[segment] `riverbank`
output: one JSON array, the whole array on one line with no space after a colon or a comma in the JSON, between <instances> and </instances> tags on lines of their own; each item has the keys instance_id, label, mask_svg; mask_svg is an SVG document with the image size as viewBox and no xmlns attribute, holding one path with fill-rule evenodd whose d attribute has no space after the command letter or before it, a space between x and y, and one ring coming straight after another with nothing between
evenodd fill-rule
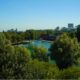
<instances>
[{"instance_id":1,"label":"riverbank","mask_svg":"<svg viewBox=\"0 0 80 80\"><path fill-rule=\"evenodd\" d=\"M39 41L46 42L46 41L50 43L54 42L53 41L45 40L23 40L25 41L14 43L12 43L12 45L16 45L23 44L28 44L34 41Z\"/></svg>"}]
</instances>

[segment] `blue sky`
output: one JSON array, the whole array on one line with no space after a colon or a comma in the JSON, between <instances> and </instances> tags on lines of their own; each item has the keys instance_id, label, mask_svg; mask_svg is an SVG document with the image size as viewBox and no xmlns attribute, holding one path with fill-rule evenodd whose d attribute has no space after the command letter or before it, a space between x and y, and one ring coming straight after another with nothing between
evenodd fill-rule
<instances>
[{"instance_id":1,"label":"blue sky","mask_svg":"<svg viewBox=\"0 0 80 80\"><path fill-rule=\"evenodd\" d=\"M68 23L74 23L75 25L80 24L80 0L0 0L0 31L5 30L7 30L13 28L13 29L17 28L19 30L34 29L53 29L57 26L58 26L62 27L67 26Z\"/></svg>"}]
</instances>

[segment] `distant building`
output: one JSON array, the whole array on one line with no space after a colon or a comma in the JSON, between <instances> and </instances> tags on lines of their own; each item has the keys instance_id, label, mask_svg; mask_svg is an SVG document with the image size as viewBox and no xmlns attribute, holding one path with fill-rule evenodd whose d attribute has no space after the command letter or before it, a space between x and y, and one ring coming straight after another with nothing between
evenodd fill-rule
<instances>
[{"instance_id":1,"label":"distant building","mask_svg":"<svg viewBox=\"0 0 80 80\"><path fill-rule=\"evenodd\" d=\"M74 24L73 23L69 23L68 26L69 31L70 30L74 28Z\"/></svg>"}]
</instances>

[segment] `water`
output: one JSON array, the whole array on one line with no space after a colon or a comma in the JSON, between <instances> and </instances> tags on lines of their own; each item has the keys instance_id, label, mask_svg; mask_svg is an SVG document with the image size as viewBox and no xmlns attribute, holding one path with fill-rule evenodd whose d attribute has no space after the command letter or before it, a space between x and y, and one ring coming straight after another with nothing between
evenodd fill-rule
<instances>
[{"instance_id":1,"label":"water","mask_svg":"<svg viewBox=\"0 0 80 80\"><path fill-rule=\"evenodd\" d=\"M19 46L25 47L34 46L46 48L46 50L48 51L48 55L50 53L49 50L49 49L51 46L52 42L48 41L35 40L33 41L28 44L22 44ZM55 61L50 59L50 55L49 58L49 63L51 63L55 64Z\"/></svg>"},{"instance_id":2,"label":"water","mask_svg":"<svg viewBox=\"0 0 80 80\"><path fill-rule=\"evenodd\" d=\"M51 44L51 42L47 41L35 40L30 43L28 44L20 44L20 46L25 47L27 47L31 45L39 47L43 47L47 49L48 50L50 48Z\"/></svg>"},{"instance_id":3,"label":"water","mask_svg":"<svg viewBox=\"0 0 80 80\"><path fill-rule=\"evenodd\" d=\"M49 49L51 45L51 42L45 41L40 41L36 40L32 42L32 45L40 47L45 47L43 48Z\"/></svg>"}]
</instances>

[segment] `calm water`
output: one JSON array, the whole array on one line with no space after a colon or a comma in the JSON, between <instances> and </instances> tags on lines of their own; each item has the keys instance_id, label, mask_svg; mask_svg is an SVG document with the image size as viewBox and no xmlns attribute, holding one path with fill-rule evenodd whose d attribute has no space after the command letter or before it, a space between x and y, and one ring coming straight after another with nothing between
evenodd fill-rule
<instances>
[{"instance_id":1,"label":"calm water","mask_svg":"<svg viewBox=\"0 0 80 80\"><path fill-rule=\"evenodd\" d=\"M26 47L27 47L31 45L39 47L43 47L47 49L48 50L50 48L51 44L52 43L48 41L44 41L36 40L34 41L33 41L29 44L22 44L19 46ZM49 56L49 63L54 63L55 65L55 61L52 61ZM48 52L49 54L49 51Z\"/></svg>"},{"instance_id":2,"label":"calm water","mask_svg":"<svg viewBox=\"0 0 80 80\"><path fill-rule=\"evenodd\" d=\"M29 44L22 44L19 46L28 47L30 45L36 46L39 47L43 47L47 49L49 49L51 45L51 42L47 41L35 40L33 41Z\"/></svg>"},{"instance_id":3,"label":"calm water","mask_svg":"<svg viewBox=\"0 0 80 80\"><path fill-rule=\"evenodd\" d=\"M51 42L45 41L41 41L35 40L37 41L33 41L32 44L33 45L40 47L44 47L48 49L50 48L51 44Z\"/></svg>"}]
</instances>

